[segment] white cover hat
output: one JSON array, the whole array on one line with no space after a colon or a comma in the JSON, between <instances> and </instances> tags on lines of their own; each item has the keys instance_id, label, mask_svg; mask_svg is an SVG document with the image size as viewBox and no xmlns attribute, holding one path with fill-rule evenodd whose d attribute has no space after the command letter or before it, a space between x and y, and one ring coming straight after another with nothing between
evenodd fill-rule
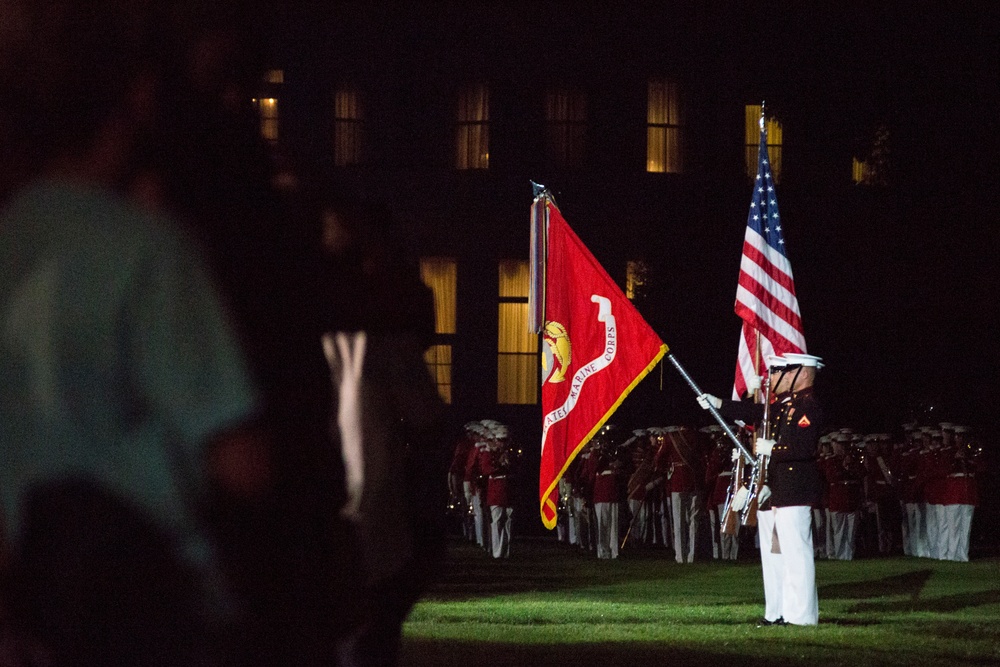
<instances>
[{"instance_id":1,"label":"white cover hat","mask_svg":"<svg viewBox=\"0 0 1000 667\"><path fill-rule=\"evenodd\" d=\"M780 355L768 355L766 359L766 364L769 369L780 369L785 367L788 363L784 356Z\"/></svg>"},{"instance_id":2,"label":"white cover hat","mask_svg":"<svg viewBox=\"0 0 1000 667\"><path fill-rule=\"evenodd\" d=\"M813 355L798 353L785 353L784 357L788 365L800 365L806 367L814 367L820 369L824 367L824 365L821 358Z\"/></svg>"}]
</instances>

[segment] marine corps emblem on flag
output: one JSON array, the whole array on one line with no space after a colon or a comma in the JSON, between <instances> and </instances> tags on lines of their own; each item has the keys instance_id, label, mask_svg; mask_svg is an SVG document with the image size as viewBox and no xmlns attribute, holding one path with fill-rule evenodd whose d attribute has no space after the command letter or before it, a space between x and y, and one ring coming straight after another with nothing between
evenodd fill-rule
<instances>
[{"instance_id":1,"label":"marine corps emblem on flag","mask_svg":"<svg viewBox=\"0 0 1000 667\"><path fill-rule=\"evenodd\" d=\"M565 373L571 362L571 343L565 327L558 322L546 322L543 334L542 377L542 383L549 382L557 383L565 381Z\"/></svg>"},{"instance_id":2,"label":"marine corps emblem on flag","mask_svg":"<svg viewBox=\"0 0 1000 667\"><path fill-rule=\"evenodd\" d=\"M546 220L546 262L544 287L545 299L543 338L541 402L543 420L539 488L541 518L547 529L555 528L558 481L579 451L603 425L638 382L657 364L668 349L570 228L551 200L536 200Z\"/></svg>"}]
</instances>

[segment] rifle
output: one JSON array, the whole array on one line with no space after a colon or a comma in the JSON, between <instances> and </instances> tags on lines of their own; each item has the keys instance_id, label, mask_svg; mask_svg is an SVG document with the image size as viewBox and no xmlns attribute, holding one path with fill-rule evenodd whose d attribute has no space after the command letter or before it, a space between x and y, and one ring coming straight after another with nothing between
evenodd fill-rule
<instances>
[{"instance_id":1,"label":"rifle","mask_svg":"<svg viewBox=\"0 0 1000 667\"><path fill-rule=\"evenodd\" d=\"M767 482L767 471L768 457L764 455L757 455L752 470L747 501L742 510L740 519L742 525L756 526L756 516L761 500L760 495ZM761 433L755 436L755 440L761 437L767 439L770 435L770 400L769 383L765 383L762 388L764 407L764 412Z\"/></svg>"},{"instance_id":2,"label":"rifle","mask_svg":"<svg viewBox=\"0 0 1000 667\"><path fill-rule=\"evenodd\" d=\"M736 535L741 522L740 513L745 506L748 492L744 483L745 469L745 462L743 456L738 456L733 463L732 476L728 491L724 510L720 520L722 533L728 535Z\"/></svg>"}]
</instances>

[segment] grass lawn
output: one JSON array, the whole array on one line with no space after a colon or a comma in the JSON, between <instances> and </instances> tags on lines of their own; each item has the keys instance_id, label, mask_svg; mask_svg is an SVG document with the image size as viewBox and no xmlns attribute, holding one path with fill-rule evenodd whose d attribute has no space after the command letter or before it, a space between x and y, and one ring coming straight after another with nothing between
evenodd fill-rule
<instances>
[{"instance_id":1,"label":"grass lawn","mask_svg":"<svg viewBox=\"0 0 1000 667\"><path fill-rule=\"evenodd\" d=\"M626 550L618 561L599 561L593 556L545 537L515 540L510 561L492 561L480 550L461 541L452 542L445 575L413 611L404 629L403 666L528 666L653 665L730 666L841 665L848 667L884 665L1000 665L1000 560L993 558L959 564L912 558L895 558L816 562L820 602L820 624L815 627L755 627L764 610L761 576L755 553L737 563L704 562L679 566L666 551Z\"/></svg>"}]
</instances>

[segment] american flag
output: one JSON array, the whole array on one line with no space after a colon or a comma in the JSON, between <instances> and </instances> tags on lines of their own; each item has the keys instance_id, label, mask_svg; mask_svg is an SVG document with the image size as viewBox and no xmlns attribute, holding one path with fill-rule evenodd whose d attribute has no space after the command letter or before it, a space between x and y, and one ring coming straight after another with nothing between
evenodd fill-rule
<instances>
[{"instance_id":1,"label":"american flag","mask_svg":"<svg viewBox=\"0 0 1000 667\"><path fill-rule=\"evenodd\" d=\"M735 306L735 312L743 320L733 392L734 398L740 398L746 393L748 376L761 375L767 355L794 352L804 353L806 348L798 302L795 291L791 267L787 254L767 150L765 122L762 114L760 121L760 141L758 153L758 167L744 241Z\"/></svg>"}]
</instances>

